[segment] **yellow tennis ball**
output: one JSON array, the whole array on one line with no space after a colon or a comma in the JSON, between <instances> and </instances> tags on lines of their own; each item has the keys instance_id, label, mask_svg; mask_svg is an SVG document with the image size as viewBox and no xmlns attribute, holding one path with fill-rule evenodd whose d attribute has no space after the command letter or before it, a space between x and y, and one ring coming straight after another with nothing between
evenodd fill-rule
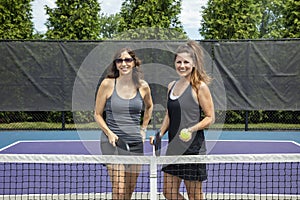
<instances>
[{"instance_id":1,"label":"yellow tennis ball","mask_svg":"<svg viewBox=\"0 0 300 200\"><path fill-rule=\"evenodd\" d=\"M183 141L187 141L191 139L191 135L192 133L187 130L189 129L182 129L180 133L180 137Z\"/></svg>"}]
</instances>

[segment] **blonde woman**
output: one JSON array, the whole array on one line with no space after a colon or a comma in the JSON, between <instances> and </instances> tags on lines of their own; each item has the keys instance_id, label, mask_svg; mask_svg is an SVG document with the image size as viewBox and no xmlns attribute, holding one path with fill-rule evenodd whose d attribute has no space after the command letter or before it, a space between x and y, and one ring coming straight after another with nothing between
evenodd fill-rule
<instances>
[{"instance_id":1,"label":"blonde woman","mask_svg":"<svg viewBox=\"0 0 300 200\"><path fill-rule=\"evenodd\" d=\"M213 100L208 85L210 81L210 77L206 73L203 66L203 51L199 44L195 41L188 41L187 43L178 47L174 61L176 71L179 76L178 80L171 82L168 86L168 97L166 114L160 130L160 138L168 131L168 145L166 155L197 155L206 153L205 140L203 130L213 123L215 118ZM205 164L172 164L168 165L164 165L162 169L164 172L164 196L168 199L185 199L179 191L180 184L183 181L186 187L189 199L203 199L202 188L202 181L207 180L206 168ZM204 117L200 116L203 111ZM183 134L179 133L186 132Z\"/></svg>"}]
</instances>

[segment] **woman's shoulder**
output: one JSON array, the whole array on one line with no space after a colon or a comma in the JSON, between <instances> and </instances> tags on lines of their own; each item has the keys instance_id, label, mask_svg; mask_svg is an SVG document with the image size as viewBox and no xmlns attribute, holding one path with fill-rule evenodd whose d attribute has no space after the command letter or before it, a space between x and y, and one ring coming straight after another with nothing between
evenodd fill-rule
<instances>
[{"instance_id":1,"label":"woman's shoulder","mask_svg":"<svg viewBox=\"0 0 300 200\"><path fill-rule=\"evenodd\" d=\"M115 79L111 78L105 78L104 80L103 78L102 84L107 85L107 84L111 85L111 83L114 83Z\"/></svg>"},{"instance_id":2,"label":"woman's shoulder","mask_svg":"<svg viewBox=\"0 0 300 200\"><path fill-rule=\"evenodd\" d=\"M203 81L200 81L199 85L198 83L198 89L203 90L204 90L208 89L208 85Z\"/></svg>"},{"instance_id":3,"label":"woman's shoulder","mask_svg":"<svg viewBox=\"0 0 300 200\"><path fill-rule=\"evenodd\" d=\"M147 81L143 80L140 80L140 89L145 89L149 88L149 83L148 85Z\"/></svg>"},{"instance_id":4,"label":"woman's shoulder","mask_svg":"<svg viewBox=\"0 0 300 200\"><path fill-rule=\"evenodd\" d=\"M172 81L168 84L168 89L170 90L172 86L175 86L173 85L177 82L175 81L176 80Z\"/></svg>"},{"instance_id":5,"label":"woman's shoulder","mask_svg":"<svg viewBox=\"0 0 300 200\"><path fill-rule=\"evenodd\" d=\"M201 94L210 93L210 88L209 90L208 84L203 81L202 81L195 87L197 87L198 95Z\"/></svg>"},{"instance_id":6,"label":"woman's shoulder","mask_svg":"<svg viewBox=\"0 0 300 200\"><path fill-rule=\"evenodd\" d=\"M138 89L138 90L142 97L143 99L145 96L145 95L149 94L151 95L150 87L148 83L144 80L140 80L140 85Z\"/></svg>"},{"instance_id":7,"label":"woman's shoulder","mask_svg":"<svg viewBox=\"0 0 300 200\"><path fill-rule=\"evenodd\" d=\"M110 78L106 78L101 82L101 86L106 89L111 88L115 85L114 84L115 79Z\"/></svg>"}]
</instances>

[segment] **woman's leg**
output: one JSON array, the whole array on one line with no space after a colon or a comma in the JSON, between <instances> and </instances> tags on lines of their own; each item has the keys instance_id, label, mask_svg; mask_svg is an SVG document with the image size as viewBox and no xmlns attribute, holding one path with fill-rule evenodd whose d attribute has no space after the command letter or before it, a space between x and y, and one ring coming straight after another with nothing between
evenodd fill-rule
<instances>
[{"instance_id":1,"label":"woman's leg","mask_svg":"<svg viewBox=\"0 0 300 200\"><path fill-rule=\"evenodd\" d=\"M133 193L135 189L138 177L141 170L141 165L128 165L130 166L126 168L125 175L125 185L126 199L131 199Z\"/></svg>"},{"instance_id":2,"label":"woman's leg","mask_svg":"<svg viewBox=\"0 0 300 200\"><path fill-rule=\"evenodd\" d=\"M111 165L107 165L108 172L111 179L112 185L112 199L121 200L127 200L126 196L125 195L125 184L126 186L125 179L125 166L121 164L109 164Z\"/></svg>"},{"instance_id":3,"label":"woman's leg","mask_svg":"<svg viewBox=\"0 0 300 200\"><path fill-rule=\"evenodd\" d=\"M180 194L179 190L182 179L178 177L171 175L167 173L164 173L164 185L163 192L166 199L173 200L184 200L184 197Z\"/></svg>"},{"instance_id":4,"label":"woman's leg","mask_svg":"<svg viewBox=\"0 0 300 200\"><path fill-rule=\"evenodd\" d=\"M192 181L184 180L184 181L187 191L189 199L190 200L202 200L203 198L202 186L202 182L200 181Z\"/></svg>"}]
</instances>

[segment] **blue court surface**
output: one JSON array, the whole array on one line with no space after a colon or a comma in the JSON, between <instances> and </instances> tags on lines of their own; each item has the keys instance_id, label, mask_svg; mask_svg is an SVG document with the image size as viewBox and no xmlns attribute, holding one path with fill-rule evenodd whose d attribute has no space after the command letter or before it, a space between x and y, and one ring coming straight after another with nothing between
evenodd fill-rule
<instances>
[{"instance_id":1,"label":"blue court surface","mask_svg":"<svg viewBox=\"0 0 300 200\"><path fill-rule=\"evenodd\" d=\"M253 166L245 161L244 169L240 169L238 165L230 165L227 171L227 163L217 166L221 171L215 172L215 168L209 169L214 166L208 165L208 177L212 172L216 173L213 177L207 179L214 179L218 177L217 183L204 182L203 189L205 193L225 193L270 194L282 194L282 188L288 188L283 191L284 195L292 195L288 198L295 199L300 198L300 164L296 162L285 164L277 163L275 167L267 165ZM100 155L100 131L0 131L0 154L53 154ZM207 153L210 155L241 154L300 154L300 132L280 132L274 131L270 132L254 131L216 131L211 130L206 131L207 147ZM8 167L17 169L16 172L5 172L7 176L11 176L15 179L23 179L26 177L31 180L21 184L25 187L29 186L32 179L38 179L37 183L26 191L18 185L19 183L7 177L2 178L1 169L5 166L0 165L0 200L1 196L27 193L72 193L72 189L64 189L64 191L60 191L60 182L64 182L66 188L72 188L72 181L66 181L66 176L72 176L72 174L66 175L69 168L73 168L72 164L68 165L60 165L54 167L61 169L63 174L55 175L45 171L46 175L39 174L38 176L29 177L23 174L19 175L18 164ZM87 192L84 185L76 185L78 193L101 193L109 192L111 187L110 183L104 187L99 187L97 180ZM147 140L144 146L144 151L146 155L153 155L153 148ZM104 165L99 164L92 169L93 173L97 171L103 171L104 175L107 176ZM58 180L52 185L55 190L47 191L48 179L54 180L53 176ZM28 165L26 170L23 166L19 170L31 174L31 165ZM140 192L149 192L149 185L136 190ZM257 174L258 169L271 176L262 176ZM78 178L79 182L81 178L83 179L90 176L90 172L86 172L87 174ZM164 153L167 142L166 137L162 144ZM227 182L225 174L230 171L229 181ZM162 192L161 184L162 180L158 180L160 185L158 187L159 192ZM147 131L147 137L154 134L154 131ZM47 168L47 165L39 167L40 169ZM280 180L273 180L278 176ZM224 177L224 180L220 180L220 177ZM249 178L243 179L244 175ZM271 180L273 185L269 186ZM144 176L139 179L145 179Z\"/></svg>"},{"instance_id":2,"label":"blue court surface","mask_svg":"<svg viewBox=\"0 0 300 200\"><path fill-rule=\"evenodd\" d=\"M0 154L12 153L27 154L101 154L100 147L100 131L0 131ZM216 131L211 130L206 131L207 147L208 154L249 154L282 153L300 153L300 132L254 131ZM152 148L146 140L145 147L145 154L150 155L152 154ZM147 136L153 135L155 131L148 131ZM162 146L166 147L168 141L164 140Z\"/></svg>"}]
</instances>

